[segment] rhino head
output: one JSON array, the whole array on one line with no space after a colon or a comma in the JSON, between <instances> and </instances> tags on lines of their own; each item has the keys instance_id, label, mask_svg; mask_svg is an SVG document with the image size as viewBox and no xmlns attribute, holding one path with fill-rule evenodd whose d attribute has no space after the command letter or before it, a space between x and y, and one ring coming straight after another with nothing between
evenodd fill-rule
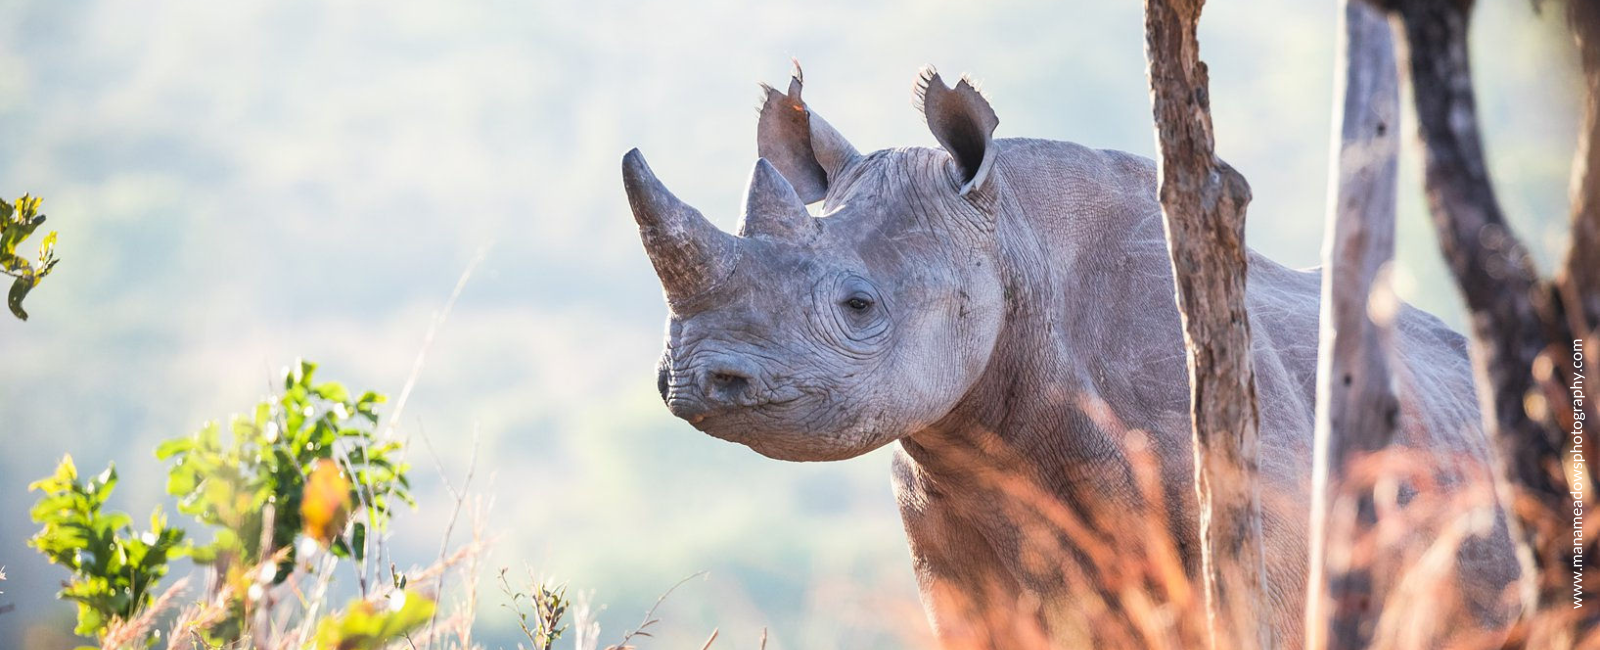
<instances>
[{"instance_id":1,"label":"rhino head","mask_svg":"<svg viewBox=\"0 0 1600 650\"><path fill-rule=\"evenodd\" d=\"M965 78L952 89L929 69L917 85L918 104L942 149L910 148L862 154L801 100L802 79L797 69L786 93L768 87L758 126L758 152L736 234L725 233L666 189L636 149L625 154L622 166L625 189L645 247L662 284L669 309L666 349L658 365L658 388L670 411L702 431L782 460L813 461L852 458L934 424L951 411L982 375L1002 326L1006 300L994 234L1000 183L992 134L999 121L985 99ZM820 216L811 216L806 205L822 201Z\"/></svg>"}]
</instances>

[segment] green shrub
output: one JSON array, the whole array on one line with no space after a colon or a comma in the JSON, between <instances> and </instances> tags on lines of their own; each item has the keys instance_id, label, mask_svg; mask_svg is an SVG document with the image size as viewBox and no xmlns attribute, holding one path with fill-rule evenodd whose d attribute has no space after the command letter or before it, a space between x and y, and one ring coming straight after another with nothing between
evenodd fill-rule
<instances>
[{"instance_id":1,"label":"green shrub","mask_svg":"<svg viewBox=\"0 0 1600 650\"><path fill-rule=\"evenodd\" d=\"M184 553L179 545L185 536L182 530L169 527L159 510L151 517L149 531L135 533L132 518L125 513L104 511L104 506L118 479L113 465L87 481L81 481L71 455L64 457L52 476L32 483L28 489L45 493L31 510L32 519L44 527L29 540L29 545L45 555L51 562L65 566L72 574L58 597L78 603L77 634L99 637L113 620L128 620L151 600L154 587L167 572L169 560Z\"/></svg>"},{"instance_id":2,"label":"green shrub","mask_svg":"<svg viewBox=\"0 0 1600 650\"><path fill-rule=\"evenodd\" d=\"M105 638L112 625L134 619L148 605L170 559L185 556L216 571L213 591L206 600L214 610L195 631L208 646L232 645L245 637L262 589L280 584L297 570L298 539L311 539L337 557L359 562L365 596L371 533L384 531L395 500L413 505L407 464L400 460L401 443L379 438L377 406L386 398L370 391L354 396L339 382L314 382L315 364L301 361L285 373L282 395L259 403L248 416L234 416L225 428L211 421L194 434L162 442L156 456L170 463L166 490L178 500L178 510L213 532L208 543L183 545L184 531L168 527L158 510L147 533L134 534L128 514L102 511L117 481L113 468L83 483L68 456L53 475L30 486L45 493L33 510L33 519L44 526L29 542L53 562L67 566L74 575L60 596L80 603L77 633ZM360 599L340 618L320 621L317 639L361 639L327 645L342 648L377 647L414 628L418 610L432 617L434 602L404 590L404 576L395 575L395 591L409 604L393 612L376 610Z\"/></svg>"},{"instance_id":3,"label":"green shrub","mask_svg":"<svg viewBox=\"0 0 1600 650\"><path fill-rule=\"evenodd\" d=\"M449 532L436 564L407 574L389 564L387 581L377 586L376 557L395 501L414 505L401 443L380 437L378 407L386 398L371 391L354 396L337 382L314 382L316 364L300 362L285 373L282 394L257 404L248 415L231 417L226 427L211 421L194 434L161 442L155 455L168 463L167 491L177 499L179 511L212 533L209 542L197 544L155 510L148 531L135 531L130 515L104 509L118 481L114 466L85 481L68 455L51 476L33 483L29 490L43 492L31 514L42 527L29 545L72 573L59 597L78 603L77 634L96 637L102 650L150 649L162 638L156 623L162 614L181 608L164 642L168 649L206 650L263 647L305 650L379 650L392 647L476 649L471 637L477 598L469 596L459 611L441 618L438 605L446 574L457 570L464 578L459 589L476 590L476 565L485 543L476 526L472 542L447 555ZM566 587L534 579L523 589L513 588L503 568L499 583L531 650L551 650L573 624L581 643L595 644L600 627L580 609L571 623ZM185 556L212 572L205 595L180 601L181 586L158 589L171 561ZM354 562L361 594L338 612L332 609L326 588L338 568ZM606 650L627 650L635 638L650 637L657 607L687 578L662 594L637 626ZM311 590L299 582L271 591L292 576L310 578ZM299 556L317 547L327 550L312 561ZM453 491L458 512L467 495ZM429 587L411 586L412 576Z\"/></svg>"},{"instance_id":4,"label":"green shrub","mask_svg":"<svg viewBox=\"0 0 1600 650\"><path fill-rule=\"evenodd\" d=\"M157 458L173 461L166 490L179 499L178 510L217 530L214 542L194 550L197 563L225 561L252 565L263 560L262 540L267 539L272 549L289 549L274 582L281 582L293 565L295 551L291 543L301 531L330 546L338 556L363 560L367 525L384 526L394 498L413 505L407 465L398 461L399 441L379 442L375 407L386 398L369 390L353 400L344 386L336 382L314 383L315 363L299 362L284 378L284 393L276 399L260 402L250 416L234 416L227 427L231 436L223 437L221 424L210 422L192 436L165 441L156 449ZM348 482L349 502L366 506L369 522L356 522L347 535L341 530L343 521L315 520L309 528L303 500L310 475L320 461L332 462L353 481ZM270 508L272 529L270 538L263 534Z\"/></svg>"}]
</instances>

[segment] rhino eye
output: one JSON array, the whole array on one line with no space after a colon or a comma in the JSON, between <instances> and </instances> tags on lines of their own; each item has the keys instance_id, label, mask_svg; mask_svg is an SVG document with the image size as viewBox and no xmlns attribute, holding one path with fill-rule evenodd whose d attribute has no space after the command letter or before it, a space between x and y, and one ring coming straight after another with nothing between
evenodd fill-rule
<instances>
[{"instance_id":1,"label":"rhino eye","mask_svg":"<svg viewBox=\"0 0 1600 650\"><path fill-rule=\"evenodd\" d=\"M870 282L858 276L847 276L842 278L833 299L833 309L828 310L837 321L841 333L852 341L861 341L881 335L888 324L887 303L880 304L880 297Z\"/></svg>"}]
</instances>

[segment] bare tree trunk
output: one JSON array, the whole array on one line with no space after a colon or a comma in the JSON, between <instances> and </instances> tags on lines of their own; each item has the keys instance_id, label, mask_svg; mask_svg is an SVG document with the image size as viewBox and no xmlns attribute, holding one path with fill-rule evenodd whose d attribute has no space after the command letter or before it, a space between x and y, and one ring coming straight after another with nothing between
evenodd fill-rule
<instances>
[{"instance_id":1,"label":"bare tree trunk","mask_svg":"<svg viewBox=\"0 0 1600 650\"><path fill-rule=\"evenodd\" d=\"M1569 0L1569 20L1577 43L1586 91L1584 116L1572 176L1571 240L1563 265L1556 273L1555 282L1565 312L1567 326L1574 334L1588 338L1593 346L1596 328L1600 328L1600 3L1583 0Z\"/></svg>"},{"instance_id":2,"label":"bare tree trunk","mask_svg":"<svg viewBox=\"0 0 1600 650\"><path fill-rule=\"evenodd\" d=\"M1537 579L1523 598L1533 609L1557 605L1568 585L1571 538L1561 514L1572 510L1561 462L1565 439L1551 417L1552 397L1560 397L1559 387L1535 375L1536 362L1547 347L1549 300L1525 247L1509 229L1491 185L1483 152L1468 61L1467 32L1471 3L1453 0L1387 0L1387 7L1400 19L1424 156L1425 190L1444 256L1469 307L1474 368L1486 427L1496 450L1501 501L1511 510L1512 527L1525 573Z\"/></svg>"},{"instance_id":3,"label":"bare tree trunk","mask_svg":"<svg viewBox=\"0 0 1600 650\"><path fill-rule=\"evenodd\" d=\"M1370 645L1383 599L1384 576L1374 574L1376 558L1357 555L1357 540L1365 538L1377 522L1372 486L1349 484L1346 470L1363 455L1383 449L1393 440L1400 402L1391 387L1389 365L1395 300L1382 273L1394 256L1399 114L1398 74L1388 18L1362 0L1344 0L1339 51L1336 55L1335 98L1338 113L1331 150L1329 198L1324 243L1311 537L1310 573L1307 585L1306 649L1361 649Z\"/></svg>"},{"instance_id":4,"label":"bare tree trunk","mask_svg":"<svg viewBox=\"0 0 1600 650\"><path fill-rule=\"evenodd\" d=\"M1584 112L1572 171L1570 233L1569 247L1549 286L1553 313L1550 317L1551 352L1556 359L1552 369L1560 373L1560 384L1569 391L1561 394L1553 410L1560 428L1582 438L1574 450L1593 464L1598 457L1594 428L1600 424L1600 399L1595 399L1597 382L1600 354L1600 3L1589 0L1568 0L1568 19L1577 45L1585 92ZM1569 470L1570 490L1592 503L1597 485L1591 472ZM1583 543L1584 557L1592 557L1600 548L1593 536ZM1600 615L1592 614L1578 619L1578 626L1592 628ZM1593 578L1583 582L1585 597L1593 592ZM1586 394L1589 398L1577 404L1576 397ZM1580 345L1584 359L1575 357ZM1592 570L1592 564L1583 566L1584 571Z\"/></svg>"},{"instance_id":5,"label":"bare tree trunk","mask_svg":"<svg viewBox=\"0 0 1600 650\"><path fill-rule=\"evenodd\" d=\"M1557 345L1565 339L1582 339L1588 367L1576 367L1570 351L1556 350L1559 368L1564 371L1563 384L1569 387L1580 385L1573 380L1600 376L1595 359L1600 358L1600 3L1583 0L1568 0L1569 20L1578 50L1586 90L1583 120L1572 170L1570 237L1568 250L1551 283L1552 301L1561 312L1552 319L1559 326L1553 336ZM1592 430L1600 420L1600 399L1585 400L1584 408L1574 409L1568 398L1556 411L1559 425L1567 431ZM1584 436L1581 448L1585 458L1600 458L1593 436ZM1597 487L1592 479L1573 487L1589 493ZM1590 381L1581 386L1591 395L1595 393L1596 382ZM1598 548L1591 540L1587 550L1593 552ZM1560 336L1562 326L1567 336Z\"/></svg>"},{"instance_id":6,"label":"bare tree trunk","mask_svg":"<svg viewBox=\"0 0 1600 650\"><path fill-rule=\"evenodd\" d=\"M1159 191L1187 352L1204 584L1213 648L1249 650L1273 647L1266 591L1258 471L1258 411L1250 352L1250 335L1245 302L1247 251L1244 242L1244 219L1251 192L1243 176L1215 156L1206 65L1199 60L1196 29L1204 0L1146 0L1146 52L1159 154Z\"/></svg>"}]
</instances>

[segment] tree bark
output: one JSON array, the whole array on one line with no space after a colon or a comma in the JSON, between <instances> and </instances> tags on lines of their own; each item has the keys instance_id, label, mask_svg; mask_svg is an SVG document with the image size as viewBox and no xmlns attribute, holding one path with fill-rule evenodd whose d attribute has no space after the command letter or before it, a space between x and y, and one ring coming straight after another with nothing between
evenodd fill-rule
<instances>
[{"instance_id":1,"label":"tree bark","mask_svg":"<svg viewBox=\"0 0 1600 650\"><path fill-rule=\"evenodd\" d=\"M1244 242L1244 219L1251 192L1243 176L1215 156L1206 65L1199 60L1196 29L1204 0L1145 0L1146 52L1159 155L1159 192L1187 353L1204 585L1213 649L1250 650L1273 647L1267 607L1258 472L1258 411L1250 352L1250 335L1245 302L1247 251Z\"/></svg>"},{"instance_id":2,"label":"tree bark","mask_svg":"<svg viewBox=\"0 0 1600 650\"><path fill-rule=\"evenodd\" d=\"M1570 232L1569 247L1551 282L1552 302L1560 312L1550 318L1555 326L1551 336L1553 345L1582 338L1588 367L1576 367L1570 350L1552 350L1564 375L1562 384L1570 388L1577 384L1574 380L1600 376L1597 372L1600 344L1600 3L1583 0L1568 0L1568 18L1577 46L1585 90L1584 113L1572 170ZM1585 399L1584 408L1574 409L1569 394L1556 410L1559 425L1566 431L1592 430L1600 420L1600 399ZM1593 436L1585 436L1580 446L1585 459L1600 458ZM1590 494L1597 486L1590 476L1580 487ZM1595 393L1596 382L1586 381L1583 386L1591 396ZM1592 539L1587 551L1598 550Z\"/></svg>"},{"instance_id":3,"label":"tree bark","mask_svg":"<svg viewBox=\"0 0 1600 650\"><path fill-rule=\"evenodd\" d=\"M1512 512L1511 522L1525 574L1536 578L1523 595L1529 611L1557 606L1565 591L1570 591L1570 535L1560 515L1572 509L1562 465L1565 437L1552 418L1552 397L1563 394L1552 381L1540 386L1535 363L1546 349L1550 294L1541 284L1524 244L1509 229L1490 182L1479 131L1468 58L1467 31L1472 3L1458 0L1387 0L1386 6L1399 19L1424 155L1424 188L1444 257L1468 305L1471 324L1472 356L1485 425L1495 448L1501 502Z\"/></svg>"},{"instance_id":4,"label":"tree bark","mask_svg":"<svg viewBox=\"0 0 1600 650\"><path fill-rule=\"evenodd\" d=\"M1577 46L1586 90L1583 122L1573 166L1571 192L1572 204L1570 245L1562 265L1555 274L1555 285L1563 304L1567 327L1575 334L1586 337L1593 344L1600 321L1600 3L1582 0L1568 0L1569 20Z\"/></svg>"},{"instance_id":5,"label":"tree bark","mask_svg":"<svg viewBox=\"0 0 1600 650\"><path fill-rule=\"evenodd\" d=\"M1584 86L1584 110L1572 169L1569 247L1548 288L1553 313L1547 318L1551 347L1546 351L1556 359L1549 367L1560 374L1556 382L1567 391L1558 391L1554 411L1558 426L1583 441L1574 443L1573 451L1593 464L1598 457L1594 429L1600 422L1600 400L1595 398L1600 355L1600 3L1588 0L1568 0L1568 22L1575 39ZM1569 467L1570 490L1592 504L1597 486L1591 471L1574 471ZM1590 614L1577 620L1581 629L1594 629L1600 614ZM1592 536L1583 545L1585 557L1593 557L1600 548ZM1584 581L1585 599L1593 592L1593 578ZM1580 340L1585 358L1580 362L1574 354ZM1579 394L1587 394L1589 399L1574 403ZM1592 571L1593 564L1586 564L1584 571Z\"/></svg>"},{"instance_id":6,"label":"tree bark","mask_svg":"<svg viewBox=\"0 0 1600 650\"><path fill-rule=\"evenodd\" d=\"M1307 650L1367 648L1371 643L1384 595L1383 575L1374 575L1376 557L1357 555L1357 540L1367 537L1377 522L1372 486L1350 484L1346 470L1363 455L1381 450L1393 440L1400 406L1390 382L1389 364L1395 302L1384 272L1394 255L1399 113L1398 74L1388 18L1363 0L1344 0L1335 76L1336 123L1333 133L1329 196L1324 243L1309 579L1307 584L1306 645Z\"/></svg>"}]
</instances>

